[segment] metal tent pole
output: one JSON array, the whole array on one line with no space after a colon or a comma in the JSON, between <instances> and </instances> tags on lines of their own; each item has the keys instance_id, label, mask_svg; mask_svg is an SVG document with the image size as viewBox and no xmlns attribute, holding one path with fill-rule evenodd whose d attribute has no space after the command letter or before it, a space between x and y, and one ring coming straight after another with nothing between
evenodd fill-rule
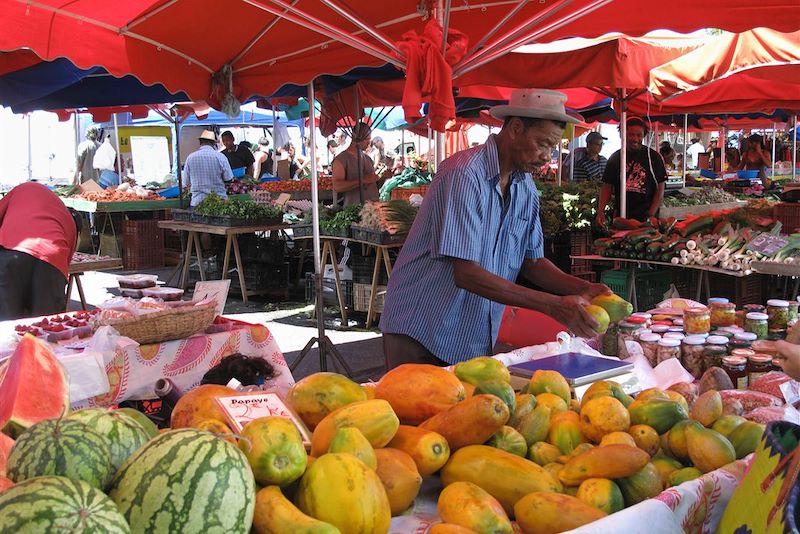
<instances>
[{"instance_id":1,"label":"metal tent pole","mask_svg":"<svg viewBox=\"0 0 800 534\"><path fill-rule=\"evenodd\" d=\"M276 112L275 107L271 104L272 118L272 134L273 154L274 154L272 159L273 163L271 171L270 171L273 176L277 176L278 154L278 148L275 141L276 137L275 135L276 129L275 125L276 123ZM312 123L312 129L314 126L313 121ZM311 120L314 121L313 117Z\"/></svg>"},{"instance_id":2,"label":"metal tent pole","mask_svg":"<svg viewBox=\"0 0 800 534\"><path fill-rule=\"evenodd\" d=\"M772 143L771 160L772 174L773 180L775 176L776 166L776 124L774 121L772 124Z\"/></svg>"},{"instance_id":3,"label":"metal tent pole","mask_svg":"<svg viewBox=\"0 0 800 534\"><path fill-rule=\"evenodd\" d=\"M294 370L307 355L315 343L318 345L320 371L327 371L327 354L330 353L339 364L344 368L347 375L352 377L353 371L341 356L325 333L323 298L323 267L321 263L321 246L319 228L319 197L317 165L310 165L311 179L312 213L312 241L314 260L315 303L317 326L317 336L310 339L290 367L290 372ZM311 132L309 136L310 146L310 157L316 162L316 140L314 83L312 79L308 86L309 113Z\"/></svg>"},{"instance_id":4,"label":"metal tent pole","mask_svg":"<svg viewBox=\"0 0 800 534\"><path fill-rule=\"evenodd\" d=\"M797 140L798 134L797 130L798 122L798 118L795 113L793 123L794 123L793 134L792 164L792 182L796 181L797 173Z\"/></svg>"},{"instance_id":5,"label":"metal tent pole","mask_svg":"<svg viewBox=\"0 0 800 534\"><path fill-rule=\"evenodd\" d=\"M727 134L728 130L726 125L723 125L721 138L720 141L720 176L724 177L725 173L726 152L727 146Z\"/></svg>"},{"instance_id":6,"label":"metal tent pole","mask_svg":"<svg viewBox=\"0 0 800 534\"><path fill-rule=\"evenodd\" d=\"M575 131L574 124L571 131L570 142L570 147L569 160L570 164L569 181L572 182L574 177L574 168L575 160L574 156L575 152Z\"/></svg>"},{"instance_id":7,"label":"metal tent pole","mask_svg":"<svg viewBox=\"0 0 800 534\"><path fill-rule=\"evenodd\" d=\"M684 186L685 184L687 163L688 134L688 114L684 114L683 137L683 151L682 174L682 178L684 181Z\"/></svg>"},{"instance_id":8,"label":"metal tent pole","mask_svg":"<svg viewBox=\"0 0 800 534\"><path fill-rule=\"evenodd\" d=\"M619 186L620 196L619 201L620 211L619 216L625 218L627 214L626 191L627 145L627 103L625 99L625 89L621 89L621 97L620 133L622 146L620 156L620 188Z\"/></svg>"},{"instance_id":9,"label":"metal tent pole","mask_svg":"<svg viewBox=\"0 0 800 534\"><path fill-rule=\"evenodd\" d=\"M364 203L363 169L362 160L362 150L355 144L356 142L354 135L350 142L355 145L356 151L357 175L359 187L359 201L362 206ZM356 130L355 126L361 121L361 114L359 102L359 96L357 86L354 92L355 104L355 112L359 117L353 117L354 125L352 132L355 134Z\"/></svg>"}]
</instances>

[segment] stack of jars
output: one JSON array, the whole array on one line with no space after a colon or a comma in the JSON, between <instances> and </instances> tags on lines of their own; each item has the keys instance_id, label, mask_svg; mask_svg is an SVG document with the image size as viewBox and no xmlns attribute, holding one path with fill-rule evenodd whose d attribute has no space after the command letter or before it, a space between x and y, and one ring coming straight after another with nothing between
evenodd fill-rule
<instances>
[{"instance_id":1,"label":"stack of jars","mask_svg":"<svg viewBox=\"0 0 800 534\"><path fill-rule=\"evenodd\" d=\"M736 387L746 389L749 383L762 374L776 368L772 363L772 357L767 353L770 349L768 340L785 335L786 329L797 320L797 301L769 300L766 307L758 305L747 305L744 310L737 311L734 304L723 298L709 299L709 307L692 307L685 309L682 318L668 315L634 314L618 324L613 340L618 350L617 355L623 359L628 357L626 342L632 340L638 341L647 360L653 367L670 358L678 359L686 370L696 378L700 378L705 371L713 367L720 367L728 373Z\"/></svg>"}]
</instances>

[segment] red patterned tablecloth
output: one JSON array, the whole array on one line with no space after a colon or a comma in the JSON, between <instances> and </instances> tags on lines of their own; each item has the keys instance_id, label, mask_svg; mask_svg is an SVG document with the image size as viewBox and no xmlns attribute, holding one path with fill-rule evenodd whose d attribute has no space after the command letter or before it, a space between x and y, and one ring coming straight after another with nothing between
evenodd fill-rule
<instances>
[{"instance_id":1,"label":"red patterned tablecloth","mask_svg":"<svg viewBox=\"0 0 800 534\"><path fill-rule=\"evenodd\" d=\"M188 390L198 385L203 375L212 367L231 354L236 353L265 359L275 368L275 376L267 385L282 389L290 387L294 381L277 342L266 326L242 324L240 328L218 333L196 335L186 339L142 346L124 337L117 342L113 355L109 353L105 360L105 369L108 376L109 392L78 402L72 407L107 406L129 399L143 399L154 398L154 383L161 378L169 378L182 390Z\"/></svg>"}]
</instances>

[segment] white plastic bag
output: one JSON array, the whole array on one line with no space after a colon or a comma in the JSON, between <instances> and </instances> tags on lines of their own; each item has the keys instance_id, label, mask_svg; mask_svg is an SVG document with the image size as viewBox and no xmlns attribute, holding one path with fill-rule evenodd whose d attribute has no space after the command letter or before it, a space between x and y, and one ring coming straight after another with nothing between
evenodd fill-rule
<instances>
[{"instance_id":1,"label":"white plastic bag","mask_svg":"<svg viewBox=\"0 0 800 534\"><path fill-rule=\"evenodd\" d=\"M109 139L107 138L96 151L93 160L93 167L96 169L113 171L115 170L116 156L116 151L111 144Z\"/></svg>"}]
</instances>

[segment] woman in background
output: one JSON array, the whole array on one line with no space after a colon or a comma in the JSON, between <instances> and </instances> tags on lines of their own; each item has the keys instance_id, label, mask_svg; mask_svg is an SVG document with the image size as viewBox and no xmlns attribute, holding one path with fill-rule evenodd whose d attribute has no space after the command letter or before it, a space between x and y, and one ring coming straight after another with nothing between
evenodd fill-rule
<instances>
[{"instance_id":1,"label":"woman in background","mask_svg":"<svg viewBox=\"0 0 800 534\"><path fill-rule=\"evenodd\" d=\"M765 189L769 188L771 184L770 180L766 177L766 168L771 165L771 159L765 148L762 135L754 134L748 138L746 147L743 152L739 166L740 170L758 170L758 177L761 181Z\"/></svg>"}]
</instances>

